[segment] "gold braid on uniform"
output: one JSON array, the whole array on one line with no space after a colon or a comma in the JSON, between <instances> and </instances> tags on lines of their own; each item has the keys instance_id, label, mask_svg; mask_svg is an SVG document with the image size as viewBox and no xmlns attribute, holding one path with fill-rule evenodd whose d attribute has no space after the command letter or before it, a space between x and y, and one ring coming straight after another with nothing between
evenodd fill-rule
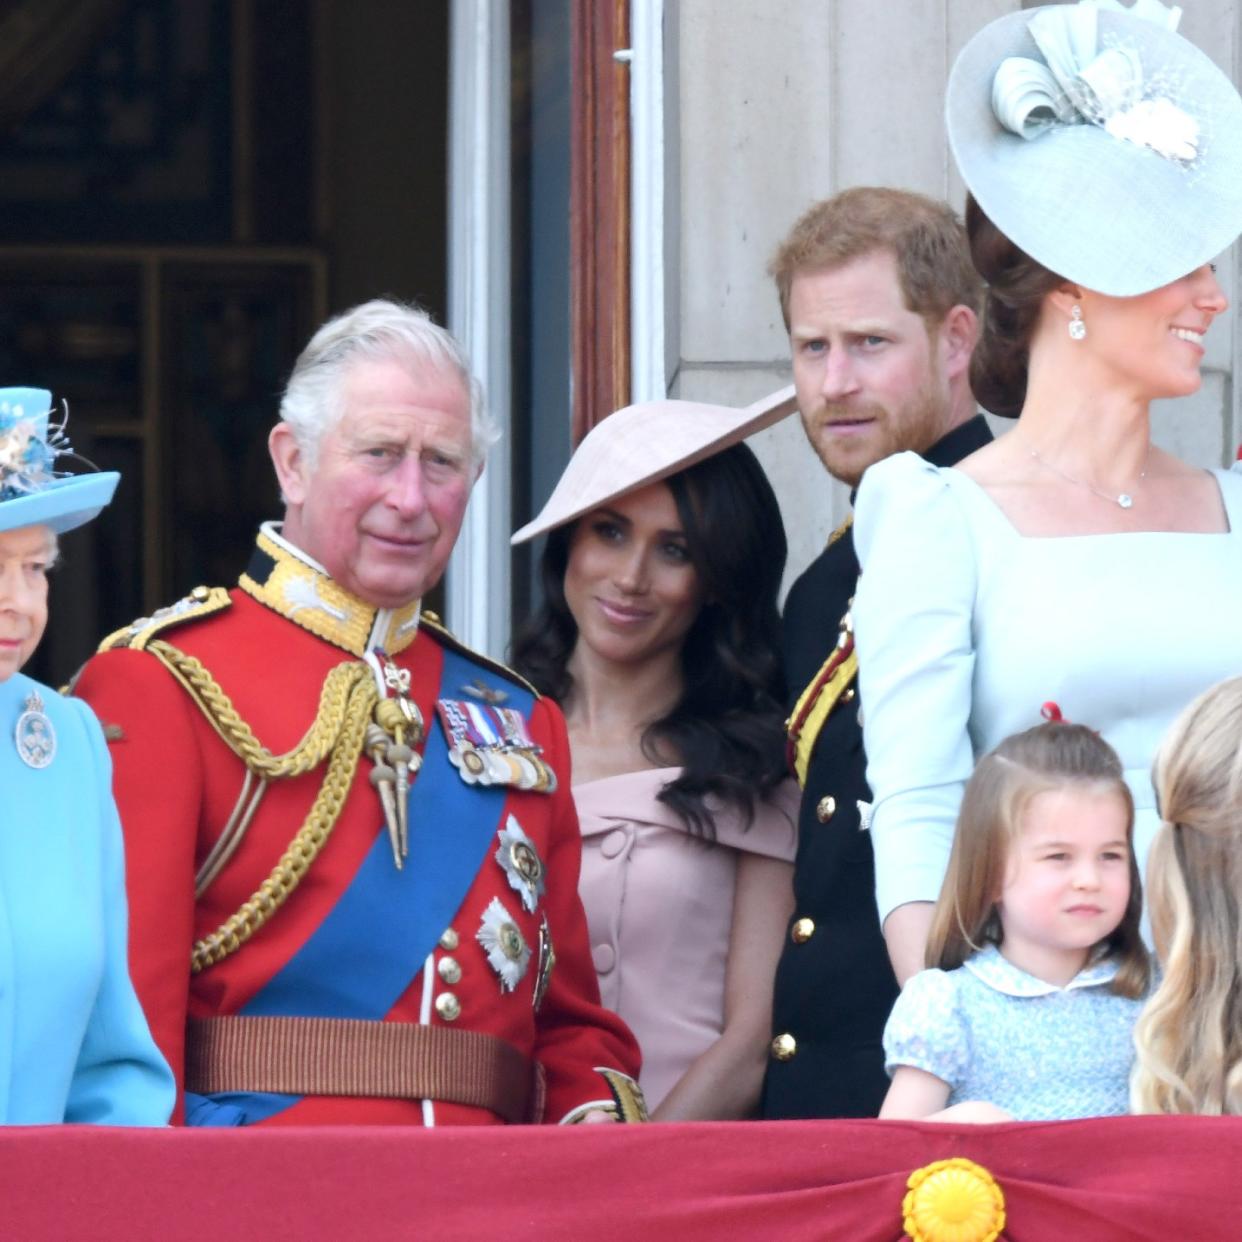
<instances>
[{"instance_id":1,"label":"gold braid on uniform","mask_svg":"<svg viewBox=\"0 0 1242 1242\"><path fill-rule=\"evenodd\" d=\"M800 695L786 724L787 738L787 761L801 788L806 788L811 757L820 732L828 718L839 702L850 702L855 694L853 683L857 677L858 662L852 625L852 612L848 610L840 622L837 642L816 676Z\"/></svg>"},{"instance_id":2,"label":"gold braid on uniform","mask_svg":"<svg viewBox=\"0 0 1242 1242\"><path fill-rule=\"evenodd\" d=\"M325 681L315 719L299 743L285 754L275 755L260 743L233 705L230 699L201 662L160 639L146 646L180 683L222 739L252 773L268 780L304 775L329 757L326 775L306 819L267 878L245 903L215 931L195 943L191 957L192 972L198 973L235 952L280 908L315 860L335 826L352 783L378 693L368 665L360 662L345 662L332 669Z\"/></svg>"}]
</instances>

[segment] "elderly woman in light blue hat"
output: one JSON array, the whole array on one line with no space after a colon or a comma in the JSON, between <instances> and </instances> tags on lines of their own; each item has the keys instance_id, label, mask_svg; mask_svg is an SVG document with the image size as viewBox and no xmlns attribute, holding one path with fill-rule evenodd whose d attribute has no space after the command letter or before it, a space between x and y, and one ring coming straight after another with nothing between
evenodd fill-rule
<instances>
[{"instance_id":1,"label":"elderly woman in light blue hat","mask_svg":"<svg viewBox=\"0 0 1242 1242\"><path fill-rule=\"evenodd\" d=\"M947 86L949 140L968 190L967 223L974 261L988 285L984 325L971 370L975 396L993 413L1018 419L1012 431L949 470L902 453L870 469L857 498L855 541L864 570L855 611L880 910L891 955L902 980L921 967L927 924L943 878L962 790L978 755L1038 721L1042 705L1053 700L1066 718L1098 729L1121 755L1137 809L1135 840L1141 863L1158 823L1148 769L1162 733L1194 695L1242 666L1242 476L1221 468L1223 456L1188 464L1151 441L1151 402L1198 392L1207 333L1227 305L1212 264L1242 231L1242 102L1226 75L1175 30L1181 12L1154 1L1087 0L1008 14L984 28L962 49Z\"/></svg>"},{"instance_id":2,"label":"elderly woman in light blue hat","mask_svg":"<svg viewBox=\"0 0 1242 1242\"><path fill-rule=\"evenodd\" d=\"M99 723L82 701L61 696L18 671L36 648L47 621L48 573L56 558L58 535L90 520L109 502L119 479L113 472L58 478L54 459L69 449L61 430L49 430L50 395L45 390L0 388L0 731L0 1097L0 1124L35 1124L65 1122L161 1125L168 1120L175 1098L174 1081L150 1034L129 977L122 837L111 790L111 765Z\"/></svg>"}]
</instances>

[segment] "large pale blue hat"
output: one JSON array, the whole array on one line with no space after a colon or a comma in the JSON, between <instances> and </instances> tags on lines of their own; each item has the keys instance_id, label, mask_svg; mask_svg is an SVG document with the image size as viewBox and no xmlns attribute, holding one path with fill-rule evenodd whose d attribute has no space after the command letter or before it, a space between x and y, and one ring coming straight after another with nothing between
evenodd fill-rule
<instances>
[{"instance_id":1,"label":"large pale blue hat","mask_svg":"<svg viewBox=\"0 0 1242 1242\"><path fill-rule=\"evenodd\" d=\"M1228 77L1201 51L1175 32L1181 12L1154 0L1138 0L1128 9L1116 0L1083 0L1075 5L1054 5L1007 14L981 29L960 52L949 79L945 109L949 140L964 181L986 215L1023 251L1068 281L1111 296L1134 296L1172 282L1216 257L1242 233L1242 99Z\"/></svg>"},{"instance_id":2,"label":"large pale blue hat","mask_svg":"<svg viewBox=\"0 0 1242 1242\"><path fill-rule=\"evenodd\" d=\"M121 476L113 471L69 476L54 471L55 459L71 451L62 426L50 426L51 398L46 390L16 387L0 389L0 532L31 526L46 526L60 534L92 520L110 501Z\"/></svg>"}]
</instances>

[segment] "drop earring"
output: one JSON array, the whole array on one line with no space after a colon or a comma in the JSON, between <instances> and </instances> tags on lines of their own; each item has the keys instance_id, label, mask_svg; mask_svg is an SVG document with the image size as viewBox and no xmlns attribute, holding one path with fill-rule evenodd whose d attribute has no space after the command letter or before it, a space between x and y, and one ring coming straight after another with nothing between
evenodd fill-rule
<instances>
[{"instance_id":1,"label":"drop earring","mask_svg":"<svg viewBox=\"0 0 1242 1242\"><path fill-rule=\"evenodd\" d=\"M1073 304L1070 320L1068 324L1068 334L1075 341L1083 341L1087 334L1086 326L1083 320L1081 309L1078 304Z\"/></svg>"}]
</instances>

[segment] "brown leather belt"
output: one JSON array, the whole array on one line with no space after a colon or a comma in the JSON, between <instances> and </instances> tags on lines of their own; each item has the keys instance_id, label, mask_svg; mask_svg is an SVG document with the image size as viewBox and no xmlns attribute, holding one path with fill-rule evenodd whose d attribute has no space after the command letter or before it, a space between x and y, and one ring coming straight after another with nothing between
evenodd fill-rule
<instances>
[{"instance_id":1,"label":"brown leather belt","mask_svg":"<svg viewBox=\"0 0 1242 1242\"><path fill-rule=\"evenodd\" d=\"M485 1033L397 1022L303 1017L255 1017L232 1015L187 1020L185 1089L202 1094L247 1092L440 1100L489 1110L510 1123L539 1122L543 1112L544 1078L542 1068L505 1040Z\"/></svg>"}]
</instances>

